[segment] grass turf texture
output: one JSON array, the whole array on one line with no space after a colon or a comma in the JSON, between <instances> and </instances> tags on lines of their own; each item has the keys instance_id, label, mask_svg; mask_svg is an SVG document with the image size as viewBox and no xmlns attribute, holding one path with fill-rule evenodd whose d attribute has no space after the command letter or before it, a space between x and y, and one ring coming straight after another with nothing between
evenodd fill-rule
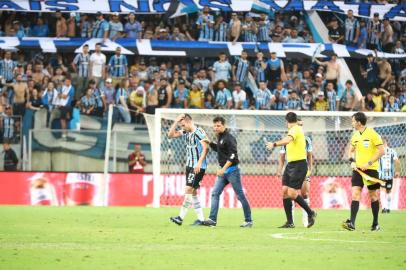
<instances>
[{"instance_id":1,"label":"grass turf texture","mask_svg":"<svg viewBox=\"0 0 406 270\"><path fill-rule=\"evenodd\" d=\"M283 210L273 209L253 209L254 227L250 229L239 228L242 218L242 209L220 209L218 227L214 228L189 226L195 218L195 213L191 208L183 226L178 226L169 222L169 217L178 213L178 208L151 209L147 208L48 207L16 207L2 206L0 210L0 270L27 269L72 269L76 270L85 269L285 269L406 269L406 211L395 211L387 215L380 215L381 232L370 232L371 218L371 211L360 211L356 226L358 231L350 232L341 229L341 222L349 216L349 211L332 210L328 211L320 211L315 226L309 229L303 228L301 224L301 209L296 210L297 229L276 229L284 220Z\"/></svg>"}]
</instances>

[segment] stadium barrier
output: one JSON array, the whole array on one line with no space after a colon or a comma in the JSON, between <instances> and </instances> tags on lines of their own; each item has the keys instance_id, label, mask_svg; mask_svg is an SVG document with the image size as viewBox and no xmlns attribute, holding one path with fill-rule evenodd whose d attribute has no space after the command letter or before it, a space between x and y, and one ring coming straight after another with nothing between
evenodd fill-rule
<instances>
[{"instance_id":1,"label":"stadium barrier","mask_svg":"<svg viewBox=\"0 0 406 270\"><path fill-rule=\"evenodd\" d=\"M151 206L153 201L154 182L152 174L108 174L106 180L101 173L60 173L48 172L44 173L28 172L1 172L0 177L0 205L46 205L63 206L67 205ZM332 209L349 209L351 197L351 182L350 177L314 176L311 180L311 190L310 197L313 208ZM248 198L253 208L282 208L281 191L281 180L275 176L265 176L243 175L243 184ZM160 197L162 206L179 206L182 202L186 177L182 174L167 174L162 176L163 189ZM406 209L406 198L401 195L406 193L406 178L400 178L394 181L391 209ZM205 176L200 189L200 196L203 207L210 207L211 191L215 181L213 173ZM241 207L231 187L227 186L222 195L220 205L225 208L237 208ZM366 187L361 202L361 208L369 208L369 204ZM102 186L107 183L106 199L103 195Z\"/></svg>"}]
</instances>

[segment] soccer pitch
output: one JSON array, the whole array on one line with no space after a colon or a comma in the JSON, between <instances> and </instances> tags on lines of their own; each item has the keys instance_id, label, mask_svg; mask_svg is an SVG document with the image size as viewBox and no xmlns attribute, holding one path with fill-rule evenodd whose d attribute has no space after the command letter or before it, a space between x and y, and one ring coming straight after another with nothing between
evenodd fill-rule
<instances>
[{"instance_id":1,"label":"soccer pitch","mask_svg":"<svg viewBox=\"0 0 406 270\"><path fill-rule=\"evenodd\" d=\"M219 224L216 228L188 226L194 221L195 213L191 208L184 224L179 226L169 222L169 216L178 214L178 208L163 208L159 209L143 208L62 207L16 207L2 206L0 210L0 270L27 269L161 269L330 269L406 269L406 211L398 211L385 215L380 215L381 232L369 232L372 217L370 211L360 211L357 222L357 231L349 232L341 229L341 222L349 216L349 211L332 210L328 211L319 211L315 226L309 229L303 228L301 224L301 209L297 209L295 217L297 227L293 229L281 229L275 228L284 222L284 214L282 209L253 209L254 228L248 229L239 228L243 215L241 209L220 209ZM206 216L209 209L205 209Z\"/></svg>"}]
</instances>

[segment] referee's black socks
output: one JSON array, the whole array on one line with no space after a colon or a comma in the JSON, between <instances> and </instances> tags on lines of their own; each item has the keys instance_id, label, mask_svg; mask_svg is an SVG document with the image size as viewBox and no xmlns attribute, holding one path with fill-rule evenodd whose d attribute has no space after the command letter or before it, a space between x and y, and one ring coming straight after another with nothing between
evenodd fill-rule
<instances>
[{"instance_id":1,"label":"referee's black socks","mask_svg":"<svg viewBox=\"0 0 406 270\"><path fill-rule=\"evenodd\" d=\"M302 196L298 195L295 200L295 202L296 202L306 211L309 216L311 216L313 214L312 211L309 206L303 198Z\"/></svg>"},{"instance_id":2,"label":"referee's black socks","mask_svg":"<svg viewBox=\"0 0 406 270\"><path fill-rule=\"evenodd\" d=\"M373 225L377 225L378 223L379 207L379 201L377 200L373 202L371 202L371 207L373 215Z\"/></svg>"},{"instance_id":3,"label":"referee's black socks","mask_svg":"<svg viewBox=\"0 0 406 270\"><path fill-rule=\"evenodd\" d=\"M350 219L353 225L354 224L355 226L355 221L357 214L357 213L359 209L359 201L355 201L353 200L351 204L351 215ZM378 205L378 212L379 210L379 203Z\"/></svg>"},{"instance_id":4,"label":"referee's black socks","mask_svg":"<svg viewBox=\"0 0 406 270\"><path fill-rule=\"evenodd\" d=\"M293 224L292 209L292 202L291 198L286 198L284 199L283 200L283 204L286 216L287 217L287 221L289 224Z\"/></svg>"}]
</instances>

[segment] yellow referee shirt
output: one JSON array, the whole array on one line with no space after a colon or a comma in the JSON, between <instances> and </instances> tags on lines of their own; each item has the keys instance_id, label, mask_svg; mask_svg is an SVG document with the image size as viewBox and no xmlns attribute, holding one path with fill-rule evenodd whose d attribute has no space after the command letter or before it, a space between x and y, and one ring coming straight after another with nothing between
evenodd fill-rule
<instances>
[{"instance_id":1,"label":"yellow referee shirt","mask_svg":"<svg viewBox=\"0 0 406 270\"><path fill-rule=\"evenodd\" d=\"M355 153L356 167L360 167L364 165L370 161L375 154L377 150L377 146L384 144L380 135L372 128L367 128L362 132L356 131L353 135L351 141L352 146L355 148ZM372 165L367 168L373 170L378 170L379 166L378 161L375 161Z\"/></svg>"},{"instance_id":2,"label":"yellow referee shirt","mask_svg":"<svg viewBox=\"0 0 406 270\"><path fill-rule=\"evenodd\" d=\"M288 136L290 136L294 139L286 146L287 161L290 162L301 160L305 160L307 158L306 147L306 143L305 136L303 130L299 125L294 125L296 126L291 127L288 132Z\"/></svg>"}]
</instances>

